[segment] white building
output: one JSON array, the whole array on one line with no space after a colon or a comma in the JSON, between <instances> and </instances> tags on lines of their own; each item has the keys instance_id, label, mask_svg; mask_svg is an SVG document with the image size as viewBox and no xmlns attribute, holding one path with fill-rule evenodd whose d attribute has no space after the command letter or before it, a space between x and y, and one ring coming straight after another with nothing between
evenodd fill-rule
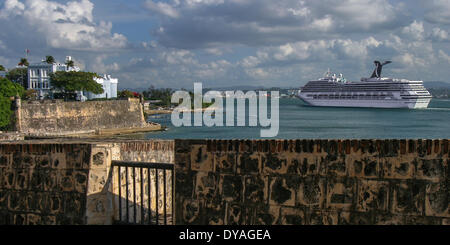
<instances>
[{"instance_id":1,"label":"white building","mask_svg":"<svg viewBox=\"0 0 450 245\"><path fill-rule=\"evenodd\" d=\"M101 78L94 78L94 80L98 83L102 85L104 92L101 94L94 94L90 92L87 92L86 95L87 99L91 100L92 99L107 98L105 99L113 98L117 98L117 92L118 80L117 78L113 78L109 75L105 75Z\"/></svg>"},{"instance_id":2,"label":"white building","mask_svg":"<svg viewBox=\"0 0 450 245\"><path fill-rule=\"evenodd\" d=\"M44 61L38 63L30 64L28 67L28 89L33 89L38 91L38 99L44 99L51 96L52 89L50 83L50 74L59 71L63 71L67 72L72 71L80 72L80 68L75 66L73 67L69 67L65 64L61 64L57 63L49 64ZM83 101L87 99L112 98L117 98L117 92L118 80L117 78L113 78L109 75L105 75L101 78L94 78L95 81L103 86L104 93L98 95L88 92L77 92L77 99ZM66 63L72 59L69 55L66 58Z\"/></svg>"},{"instance_id":3,"label":"white building","mask_svg":"<svg viewBox=\"0 0 450 245\"><path fill-rule=\"evenodd\" d=\"M59 71L80 71L80 68L75 66L73 67L69 67L65 64L61 64L57 63L49 64L44 61L43 62L30 64L28 67L28 89L33 89L37 91L39 99L43 99L50 95L51 90L50 79L50 74ZM66 63L73 59L69 56L66 57Z\"/></svg>"}]
</instances>

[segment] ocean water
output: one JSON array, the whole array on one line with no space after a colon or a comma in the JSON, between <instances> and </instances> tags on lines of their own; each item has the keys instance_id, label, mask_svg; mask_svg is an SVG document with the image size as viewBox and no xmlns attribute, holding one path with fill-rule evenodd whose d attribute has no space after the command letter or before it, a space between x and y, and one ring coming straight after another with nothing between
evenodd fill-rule
<instances>
[{"instance_id":1,"label":"ocean water","mask_svg":"<svg viewBox=\"0 0 450 245\"><path fill-rule=\"evenodd\" d=\"M450 138L450 100L433 99L427 109L410 110L404 109L345 108L319 107L306 106L301 100L295 98L281 98L280 103L280 120L279 135L274 139L339 139L343 138L350 139L416 139L420 138L433 139ZM165 139L260 139L260 127L174 127L171 122L170 115L158 115L149 118L150 121L159 123L167 127L167 131L141 134L126 137L145 139ZM248 121L248 112L246 116Z\"/></svg>"}]
</instances>

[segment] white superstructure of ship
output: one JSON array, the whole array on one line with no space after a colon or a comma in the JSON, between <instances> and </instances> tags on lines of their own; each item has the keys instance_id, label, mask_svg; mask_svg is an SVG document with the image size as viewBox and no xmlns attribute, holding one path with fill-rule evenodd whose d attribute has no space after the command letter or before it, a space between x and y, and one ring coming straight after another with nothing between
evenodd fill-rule
<instances>
[{"instance_id":1,"label":"white superstructure of ship","mask_svg":"<svg viewBox=\"0 0 450 245\"><path fill-rule=\"evenodd\" d=\"M423 81L412 81L404 79L398 79L381 77L382 67L387 64L392 63L389 61L383 62L375 61L376 68L370 78L363 78L358 82L350 82L345 79L342 74L331 74L329 70L324 77L317 80L309 81L305 86L300 89L298 96L309 105L316 106L339 107L358 107L381 108L407 108L412 109L427 108L432 98L430 94L423 85Z\"/></svg>"}]
</instances>

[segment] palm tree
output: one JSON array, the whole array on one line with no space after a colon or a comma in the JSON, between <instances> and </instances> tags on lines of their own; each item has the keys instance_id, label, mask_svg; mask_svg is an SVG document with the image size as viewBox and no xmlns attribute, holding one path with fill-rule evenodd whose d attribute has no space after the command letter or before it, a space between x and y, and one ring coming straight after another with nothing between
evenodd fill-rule
<instances>
[{"instance_id":1,"label":"palm tree","mask_svg":"<svg viewBox=\"0 0 450 245\"><path fill-rule=\"evenodd\" d=\"M68 60L66 63L67 67L72 68L75 66L75 65L73 60Z\"/></svg>"},{"instance_id":2,"label":"palm tree","mask_svg":"<svg viewBox=\"0 0 450 245\"><path fill-rule=\"evenodd\" d=\"M46 56L46 58L45 62L49 64L51 64L55 63L55 60L53 56Z\"/></svg>"},{"instance_id":3,"label":"palm tree","mask_svg":"<svg viewBox=\"0 0 450 245\"><path fill-rule=\"evenodd\" d=\"M21 58L19 63L17 64L20 66L29 66L29 63L27 59L25 58Z\"/></svg>"},{"instance_id":4,"label":"palm tree","mask_svg":"<svg viewBox=\"0 0 450 245\"><path fill-rule=\"evenodd\" d=\"M0 71L5 71L5 69L3 65L0 65Z\"/></svg>"}]
</instances>

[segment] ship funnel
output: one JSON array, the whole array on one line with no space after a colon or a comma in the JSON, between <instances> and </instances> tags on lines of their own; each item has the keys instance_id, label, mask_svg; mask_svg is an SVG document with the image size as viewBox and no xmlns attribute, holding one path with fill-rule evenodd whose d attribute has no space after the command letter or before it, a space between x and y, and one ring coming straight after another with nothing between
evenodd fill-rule
<instances>
[{"instance_id":1,"label":"ship funnel","mask_svg":"<svg viewBox=\"0 0 450 245\"><path fill-rule=\"evenodd\" d=\"M386 61L382 63L379 61L374 61L376 67L372 74L371 78L379 78L381 77L382 67L387 64L392 63L391 61Z\"/></svg>"}]
</instances>

